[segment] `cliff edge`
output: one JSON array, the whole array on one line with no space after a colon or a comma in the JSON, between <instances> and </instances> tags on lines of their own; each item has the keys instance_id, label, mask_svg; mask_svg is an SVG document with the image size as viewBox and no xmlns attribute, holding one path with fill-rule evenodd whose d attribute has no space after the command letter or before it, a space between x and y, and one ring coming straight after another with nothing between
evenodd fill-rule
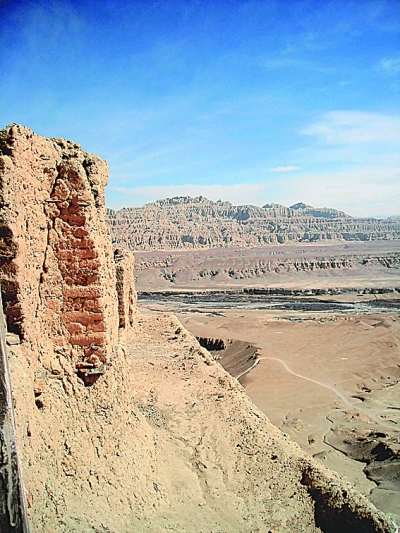
<instances>
[{"instance_id":1,"label":"cliff edge","mask_svg":"<svg viewBox=\"0 0 400 533\"><path fill-rule=\"evenodd\" d=\"M224 371L173 316L163 315L141 315L136 308L132 255L124 250L113 253L104 210L104 189L107 179L107 164L70 141L44 138L17 124L0 131L0 277L8 332L7 336L19 445L31 523L35 531L88 532L265 532L269 531L316 532L395 532L394 524L333 473L321 467L292 443L253 405L238 382Z\"/></svg>"}]
</instances>

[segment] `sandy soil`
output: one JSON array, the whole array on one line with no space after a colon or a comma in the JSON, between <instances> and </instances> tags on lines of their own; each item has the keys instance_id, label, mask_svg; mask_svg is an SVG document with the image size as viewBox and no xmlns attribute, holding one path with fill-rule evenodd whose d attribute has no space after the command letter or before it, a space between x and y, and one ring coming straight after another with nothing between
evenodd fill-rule
<instances>
[{"instance_id":1,"label":"sandy soil","mask_svg":"<svg viewBox=\"0 0 400 533\"><path fill-rule=\"evenodd\" d=\"M166 315L137 316L137 324L121 344L109 369L92 387L84 387L68 369L64 360L65 373L48 375L46 388L40 396L40 405L33 400L30 363L23 345L11 344L9 348L18 431L31 522L35 531L71 533L130 533L134 531L152 533L171 531L186 533L270 533L286 532L309 533L341 531L377 531L394 533L395 527L360 495L352 490L333 473L320 466L271 424L265 415L255 407L238 382L233 378L202 349L191 334L174 318Z\"/></svg>"},{"instance_id":2,"label":"sandy soil","mask_svg":"<svg viewBox=\"0 0 400 533\"><path fill-rule=\"evenodd\" d=\"M399 464L391 466L392 470L382 473L379 485L367 478L363 470L367 463L360 461L360 446L364 441L382 443L395 454L399 451L400 419L400 315L392 313L360 316L315 315L294 313L279 313L251 310L225 310L210 312L199 309L194 312L177 312L178 319L196 336L238 340L253 344L258 348L259 363L240 379L251 399L272 421L318 461L337 472L379 507L398 521L400 517L399 494ZM353 446L345 445L353 439Z\"/></svg>"}]
</instances>

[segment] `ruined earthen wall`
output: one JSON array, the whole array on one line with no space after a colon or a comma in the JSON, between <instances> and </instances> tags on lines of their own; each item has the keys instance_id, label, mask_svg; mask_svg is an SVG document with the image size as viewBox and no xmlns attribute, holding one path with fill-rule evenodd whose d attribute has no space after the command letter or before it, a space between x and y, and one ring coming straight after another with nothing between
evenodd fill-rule
<instances>
[{"instance_id":1,"label":"ruined earthen wall","mask_svg":"<svg viewBox=\"0 0 400 533\"><path fill-rule=\"evenodd\" d=\"M75 143L61 139L46 139L19 125L13 125L0 132L0 277L9 331L19 334L22 340L30 343L37 354L47 350L36 350L50 342L56 352L70 358L77 369L85 375L95 372L110 358L118 339L118 301L115 283L115 268L104 208L104 191L108 175L107 164L98 157L85 152Z\"/></svg>"},{"instance_id":2,"label":"ruined earthen wall","mask_svg":"<svg viewBox=\"0 0 400 533\"><path fill-rule=\"evenodd\" d=\"M134 281L134 257L132 253L126 250L118 249L114 251L114 256L116 267L116 284L118 296L119 328L133 327L136 313L137 296Z\"/></svg>"}]
</instances>

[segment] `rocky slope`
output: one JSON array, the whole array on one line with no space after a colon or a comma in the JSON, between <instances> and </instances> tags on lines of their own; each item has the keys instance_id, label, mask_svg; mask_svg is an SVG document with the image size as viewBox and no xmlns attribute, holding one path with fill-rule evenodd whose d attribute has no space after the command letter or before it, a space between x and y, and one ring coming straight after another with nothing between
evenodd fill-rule
<instances>
[{"instance_id":1,"label":"rocky slope","mask_svg":"<svg viewBox=\"0 0 400 533\"><path fill-rule=\"evenodd\" d=\"M131 256L123 252L112 253L103 206L103 194L107 176L105 163L70 141L43 138L15 124L0 132L1 220L1 280L8 331L7 335L19 444L31 522L36 532L161 532L169 530L185 532L237 531L242 533L260 531L327 532L336 531L395 532L393 524L337 476L317 464L271 424L246 396L245 391L172 316L141 316L136 309Z\"/></svg>"},{"instance_id":2,"label":"rocky slope","mask_svg":"<svg viewBox=\"0 0 400 533\"><path fill-rule=\"evenodd\" d=\"M318 242L387 240L400 239L400 222L395 218L385 220L353 218L343 212L325 208L314 208L302 203L296 204L289 208L276 204L267 204L262 208L250 205L234 206L227 202L213 202L201 196L196 198L178 197L157 201L138 208L125 208L118 211L107 210L114 245L126 247L133 250L167 249L165 250L210 248L224 246L235 247L246 247L299 242L309 243Z\"/></svg>"}]
</instances>

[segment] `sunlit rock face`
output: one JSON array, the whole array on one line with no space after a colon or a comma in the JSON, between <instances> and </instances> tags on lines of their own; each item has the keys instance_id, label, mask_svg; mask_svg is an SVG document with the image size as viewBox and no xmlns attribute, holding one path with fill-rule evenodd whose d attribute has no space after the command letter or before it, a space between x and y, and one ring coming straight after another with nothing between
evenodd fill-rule
<instances>
[{"instance_id":1,"label":"sunlit rock face","mask_svg":"<svg viewBox=\"0 0 400 533\"><path fill-rule=\"evenodd\" d=\"M250 205L235 206L227 202L213 202L202 196L194 198L186 196L161 200L139 207L129 207L116 211L108 208L107 213L114 245L128 248L132 250L173 249L195 249L221 247L253 247L278 244L353 241L390 240L400 238L400 220L356 219L341 211L328 208L317 208L301 203L288 207L277 204L265 204L262 208Z\"/></svg>"}]
</instances>

